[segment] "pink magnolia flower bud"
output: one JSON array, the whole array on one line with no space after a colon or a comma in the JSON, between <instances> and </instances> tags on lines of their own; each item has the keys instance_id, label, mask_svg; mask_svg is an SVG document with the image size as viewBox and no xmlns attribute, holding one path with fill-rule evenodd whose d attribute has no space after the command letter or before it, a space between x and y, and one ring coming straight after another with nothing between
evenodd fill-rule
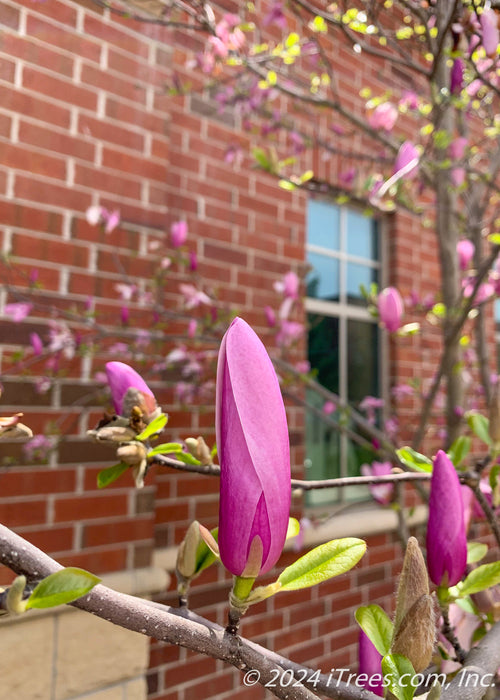
<instances>
[{"instance_id":1,"label":"pink magnolia flower bud","mask_svg":"<svg viewBox=\"0 0 500 700\"><path fill-rule=\"evenodd\" d=\"M188 231L187 223L181 220L173 223L171 227L171 242L173 247L177 248L181 246L185 243L187 239Z\"/></svg>"},{"instance_id":2,"label":"pink magnolia flower bud","mask_svg":"<svg viewBox=\"0 0 500 700\"><path fill-rule=\"evenodd\" d=\"M404 306L403 301L399 292L395 287L387 287L378 294L378 309L381 322L389 332L397 331L401 325L401 321L404 311Z\"/></svg>"},{"instance_id":3,"label":"pink magnolia flower bud","mask_svg":"<svg viewBox=\"0 0 500 700\"><path fill-rule=\"evenodd\" d=\"M431 580L437 585L452 586L457 584L461 579L466 569L467 555L467 545L464 518L464 509L460 484L458 476L454 466L444 451L440 450L435 457L431 485L429 504L429 512L426 541L427 551L427 566Z\"/></svg>"},{"instance_id":4,"label":"pink magnolia flower bud","mask_svg":"<svg viewBox=\"0 0 500 700\"><path fill-rule=\"evenodd\" d=\"M368 119L369 126L375 129L382 129L388 132L393 128L398 116L398 110L392 103L386 102L377 106L369 116Z\"/></svg>"},{"instance_id":5,"label":"pink magnolia flower bud","mask_svg":"<svg viewBox=\"0 0 500 700\"><path fill-rule=\"evenodd\" d=\"M455 95L460 93L464 86L463 76L464 72L464 61L460 58L456 58L453 62L450 75L450 90L451 94Z\"/></svg>"},{"instance_id":6,"label":"pink magnolia flower bud","mask_svg":"<svg viewBox=\"0 0 500 700\"><path fill-rule=\"evenodd\" d=\"M152 414L157 407L155 398L153 393L139 374L128 365L121 362L108 362L105 367L108 383L110 389L115 410L118 415L123 415L127 405L127 395L131 390L136 392L141 400L143 401L148 414Z\"/></svg>"},{"instance_id":7,"label":"pink magnolia flower bud","mask_svg":"<svg viewBox=\"0 0 500 700\"><path fill-rule=\"evenodd\" d=\"M491 57L496 55L499 42L498 18L496 13L493 9L483 10L480 16L480 21L482 32L482 44L487 55Z\"/></svg>"},{"instance_id":8,"label":"pink magnolia flower bud","mask_svg":"<svg viewBox=\"0 0 500 700\"><path fill-rule=\"evenodd\" d=\"M382 669L381 664L382 656L361 628L359 634L358 654L359 664L358 675L359 679L367 677L365 682L359 681L364 688L381 697L384 695Z\"/></svg>"},{"instance_id":9,"label":"pink magnolia flower bud","mask_svg":"<svg viewBox=\"0 0 500 700\"><path fill-rule=\"evenodd\" d=\"M408 169L400 176L404 179L408 179L415 176L416 167L417 169L420 155L417 149L411 141L405 141L401 146L396 157L394 165L394 174L395 174L404 169Z\"/></svg>"},{"instance_id":10,"label":"pink magnolia flower bud","mask_svg":"<svg viewBox=\"0 0 500 700\"><path fill-rule=\"evenodd\" d=\"M474 255L475 250L475 246L471 241L467 239L462 239L457 244L457 252L459 260L459 265L461 270L464 271L468 268L471 261Z\"/></svg>"},{"instance_id":11,"label":"pink magnolia flower bud","mask_svg":"<svg viewBox=\"0 0 500 700\"><path fill-rule=\"evenodd\" d=\"M289 441L286 416L278 380L271 361L262 342L246 322L237 317L231 324L222 341L218 360L216 398L216 437L221 470L220 485L219 533L218 539L221 559L225 567L235 575L251 578L266 572L274 566L281 554L285 541L288 524L291 495L290 474Z\"/></svg>"}]
</instances>

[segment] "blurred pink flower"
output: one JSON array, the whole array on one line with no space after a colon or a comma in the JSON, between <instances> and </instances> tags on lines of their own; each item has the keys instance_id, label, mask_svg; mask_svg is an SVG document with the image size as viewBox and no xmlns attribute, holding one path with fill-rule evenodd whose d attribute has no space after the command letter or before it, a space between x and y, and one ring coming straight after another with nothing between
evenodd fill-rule
<instances>
[{"instance_id":1,"label":"blurred pink flower","mask_svg":"<svg viewBox=\"0 0 500 700\"><path fill-rule=\"evenodd\" d=\"M398 117L398 110L391 102L386 102L377 106L368 116L368 123L371 128L376 129L382 129L388 132L392 130Z\"/></svg>"},{"instance_id":2,"label":"blurred pink flower","mask_svg":"<svg viewBox=\"0 0 500 700\"><path fill-rule=\"evenodd\" d=\"M18 323L24 320L30 313L32 309L32 304L23 302L18 302L4 305L4 314L9 317L10 317L12 321Z\"/></svg>"},{"instance_id":3,"label":"blurred pink flower","mask_svg":"<svg viewBox=\"0 0 500 700\"><path fill-rule=\"evenodd\" d=\"M276 326L276 316L274 311L270 306L266 306L264 309L265 317L266 317L266 321L269 327L273 327Z\"/></svg>"},{"instance_id":4,"label":"blurred pink flower","mask_svg":"<svg viewBox=\"0 0 500 700\"><path fill-rule=\"evenodd\" d=\"M483 11L480 16L480 21L482 32L482 44L485 51L488 56L492 57L496 57L499 41L498 18L496 12L492 9L483 10Z\"/></svg>"},{"instance_id":5,"label":"blurred pink flower","mask_svg":"<svg viewBox=\"0 0 500 700\"><path fill-rule=\"evenodd\" d=\"M401 327L401 321L404 311L404 305L399 291L393 287L387 287L379 293L377 302L380 320L383 326L390 332L395 332Z\"/></svg>"},{"instance_id":6,"label":"blurred pink flower","mask_svg":"<svg viewBox=\"0 0 500 700\"><path fill-rule=\"evenodd\" d=\"M188 233L187 221L180 221L174 222L171 226L171 242L173 247L177 248L181 246L186 242Z\"/></svg>"},{"instance_id":7,"label":"blurred pink flower","mask_svg":"<svg viewBox=\"0 0 500 700\"><path fill-rule=\"evenodd\" d=\"M411 141L405 141L401 145L395 160L394 167L394 174L396 174L403 170L406 171L400 176L404 179L409 179L415 176L419 160L419 153L417 149Z\"/></svg>"},{"instance_id":8,"label":"blurred pink flower","mask_svg":"<svg viewBox=\"0 0 500 700\"><path fill-rule=\"evenodd\" d=\"M460 93L464 85L464 79L463 81L464 71L464 61L460 58L454 59L450 73L450 90L451 94L455 95Z\"/></svg>"},{"instance_id":9,"label":"blurred pink flower","mask_svg":"<svg viewBox=\"0 0 500 700\"><path fill-rule=\"evenodd\" d=\"M195 308L203 304L207 305L211 304L211 300L207 294L197 289L194 285L188 284L180 284L179 287L181 294L183 295L186 309L190 309Z\"/></svg>"},{"instance_id":10,"label":"blurred pink flower","mask_svg":"<svg viewBox=\"0 0 500 700\"><path fill-rule=\"evenodd\" d=\"M475 247L473 243L468 239L462 239L457 244L457 251L459 262L460 269L464 271L468 268L471 261L474 255Z\"/></svg>"},{"instance_id":11,"label":"blurred pink flower","mask_svg":"<svg viewBox=\"0 0 500 700\"><path fill-rule=\"evenodd\" d=\"M43 345L42 341L40 337L35 331L30 334L30 343L33 349L34 355L38 356L42 354L43 350Z\"/></svg>"},{"instance_id":12,"label":"blurred pink flower","mask_svg":"<svg viewBox=\"0 0 500 700\"><path fill-rule=\"evenodd\" d=\"M384 484L369 484L369 489L372 496L376 501L382 505L386 505L390 503L392 499L394 491L394 484L388 483ZM385 476L392 473L392 466L391 462L381 462L375 461L370 465L364 463L361 467L361 473L365 476Z\"/></svg>"},{"instance_id":13,"label":"blurred pink flower","mask_svg":"<svg viewBox=\"0 0 500 700\"><path fill-rule=\"evenodd\" d=\"M330 401L326 401L323 406L322 410L325 415L330 415L335 412L336 408L336 406L334 402Z\"/></svg>"}]
</instances>

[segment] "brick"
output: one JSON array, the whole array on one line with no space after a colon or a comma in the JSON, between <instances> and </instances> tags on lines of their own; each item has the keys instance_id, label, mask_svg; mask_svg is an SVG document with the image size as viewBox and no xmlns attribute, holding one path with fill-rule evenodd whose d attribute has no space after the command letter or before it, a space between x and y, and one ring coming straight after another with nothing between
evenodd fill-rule
<instances>
[{"instance_id":1,"label":"brick","mask_svg":"<svg viewBox=\"0 0 500 700\"><path fill-rule=\"evenodd\" d=\"M71 209L82 212L86 210L91 204L91 194L82 192L74 189L56 185L50 182L37 180L31 177L18 175L15 181L15 193L16 197L34 202L42 203L45 205Z\"/></svg>"},{"instance_id":2,"label":"brick","mask_svg":"<svg viewBox=\"0 0 500 700\"><path fill-rule=\"evenodd\" d=\"M115 571L120 571L126 568L127 555L127 551L125 547L110 547L97 551L89 550L82 553L72 553L63 557L59 557L59 562L64 566L75 566L92 572L98 574L103 574Z\"/></svg>"},{"instance_id":3,"label":"brick","mask_svg":"<svg viewBox=\"0 0 500 700\"><path fill-rule=\"evenodd\" d=\"M67 135L66 133L25 121L21 121L19 128L19 140L24 144L29 144L38 148L74 157L80 159L93 162L95 158L95 146L87 140Z\"/></svg>"},{"instance_id":4,"label":"brick","mask_svg":"<svg viewBox=\"0 0 500 700\"><path fill-rule=\"evenodd\" d=\"M103 166L115 169L132 175L136 178L141 177L161 182L165 182L167 174L167 163L163 164L157 163L149 159L137 157L105 146L103 150L103 158L102 162Z\"/></svg>"},{"instance_id":5,"label":"brick","mask_svg":"<svg viewBox=\"0 0 500 700\"><path fill-rule=\"evenodd\" d=\"M21 146L5 143L1 145L2 161L5 166L18 170L24 170L35 174L53 177L63 180L66 176L66 165L64 159L52 156Z\"/></svg>"},{"instance_id":6,"label":"brick","mask_svg":"<svg viewBox=\"0 0 500 700\"><path fill-rule=\"evenodd\" d=\"M85 64L82 68L81 80L83 84L92 86L123 98L135 103L145 103L145 88L141 82L130 79L125 79L91 64Z\"/></svg>"},{"instance_id":7,"label":"brick","mask_svg":"<svg viewBox=\"0 0 500 700\"><path fill-rule=\"evenodd\" d=\"M56 51L43 44L33 41L31 37L24 37L13 34L9 34L5 33L2 37L1 50L13 57L19 58L26 62L62 75L68 78L72 78L74 67L74 61L72 56Z\"/></svg>"},{"instance_id":8,"label":"brick","mask_svg":"<svg viewBox=\"0 0 500 700\"><path fill-rule=\"evenodd\" d=\"M166 134L167 122L166 117L162 115L153 114L138 106L130 105L111 95L106 98L106 116L112 119L123 122L130 125L140 126L144 130L153 134Z\"/></svg>"},{"instance_id":9,"label":"brick","mask_svg":"<svg viewBox=\"0 0 500 700\"><path fill-rule=\"evenodd\" d=\"M33 499L23 498L23 500L9 501L0 502L0 521L7 526L13 528L38 524L43 524L46 519L46 503L44 499Z\"/></svg>"},{"instance_id":10,"label":"brick","mask_svg":"<svg viewBox=\"0 0 500 700\"><path fill-rule=\"evenodd\" d=\"M97 107L97 93L86 88L86 87L61 79L50 74L33 68L30 66L25 66L23 70L23 86L25 89L40 93L49 98L75 105L88 110L95 111Z\"/></svg>"},{"instance_id":11,"label":"brick","mask_svg":"<svg viewBox=\"0 0 500 700\"><path fill-rule=\"evenodd\" d=\"M33 531L29 528L25 529L23 535L30 543L51 555L71 550L73 546L74 534L73 525L67 526L54 526L52 525L48 527L40 526Z\"/></svg>"},{"instance_id":12,"label":"brick","mask_svg":"<svg viewBox=\"0 0 500 700\"><path fill-rule=\"evenodd\" d=\"M98 41L93 41L85 34L68 31L67 29L57 27L54 23L29 13L27 19L27 34L48 45L53 48L58 48L65 51L70 56L80 56L88 60L99 64L101 52L101 45ZM49 9L49 6L42 5L44 9Z\"/></svg>"},{"instance_id":13,"label":"brick","mask_svg":"<svg viewBox=\"0 0 500 700\"><path fill-rule=\"evenodd\" d=\"M23 115L28 115L32 118L58 126L68 128L70 123L70 109L67 107L56 105L47 98L40 98L9 87L4 85L0 85L0 101L2 108L8 110L19 113Z\"/></svg>"},{"instance_id":14,"label":"brick","mask_svg":"<svg viewBox=\"0 0 500 700\"><path fill-rule=\"evenodd\" d=\"M136 131L130 130L114 124L106 120L95 119L86 115L80 114L78 125L78 132L95 140L106 141L127 148L142 151L144 147L144 136Z\"/></svg>"},{"instance_id":15,"label":"brick","mask_svg":"<svg viewBox=\"0 0 500 700\"><path fill-rule=\"evenodd\" d=\"M108 518L127 515L128 507L126 495L86 494L88 495L69 497L64 498L62 497L56 498L54 506L54 518L55 522L73 521L76 515L80 520L91 520L97 518Z\"/></svg>"},{"instance_id":16,"label":"brick","mask_svg":"<svg viewBox=\"0 0 500 700\"><path fill-rule=\"evenodd\" d=\"M131 542L135 540L146 540L152 538L153 531L151 519L141 519L136 517L132 520L124 520L111 523L104 523L96 525L85 525L83 530L82 539L82 547L85 548L121 542Z\"/></svg>"},{"instance_id":17,"label":"brick","mask_svg":"<svg viewBox=\"0 0 500 700\"><path fill-rule=\"evenodd\" d=\"M73 491L75 487L75 475L74 470L57 469L31 468L26 467L21 469L13 469L7 468L2 471L0 486L0 495L4 498L8 497L67 492Z\"/></svg>"},{"instance_id":18,"label":"brick","mask_svg":"<svg viewBox=\"0 0 500 700\"><path fill-rule=\"evenodd\" d=\"M0 25L6 27L17 30L19 26L20 12L18 8L12 6L2 2L0 5Z\"/></svg>"},{"instance_id":19,"label":"brick","mask_svg":"<svg viewBox=\"0 0 500 700\"><path fill-rule=\"evenodd\" d=\"M114 22L104 22L99 18L85 14L84 33L94 37L101 42L106 42L116 46L123 51L142 58L146 59L148 55L147 41L142 41L133 36L130 32L121 31ZM126 26L131 26L128 22Z\"/></svg>"},{"instance_id":20,"label":"brick","mask_svg":"<svg viewBox=\"0 0 500 700\"><path fill-rule=\"evenodd\" d=\"M48 260L59 264L70 265L78 267L86 267L88 263L88 249L82 246L76 246L73 242L69 242L29 235L27 234L15 233L12 240L12 251L14 255L25 258L32 258L40 260Z\"/></svg>"},{"instance_id":21,"label":"brick","mask_svg":"<svg viewBox=\"0 0 500 700\"><path fill-rule=\"evenodd\" d=\"M140 196L141 188L139 180L122 178L116 173L112 173L106 170L81 164L76 164L74 173L75 184L88 188L94 188L101 192L107 192L119 196L128 197L138 199Z\"/></svg>"}]
</instances>

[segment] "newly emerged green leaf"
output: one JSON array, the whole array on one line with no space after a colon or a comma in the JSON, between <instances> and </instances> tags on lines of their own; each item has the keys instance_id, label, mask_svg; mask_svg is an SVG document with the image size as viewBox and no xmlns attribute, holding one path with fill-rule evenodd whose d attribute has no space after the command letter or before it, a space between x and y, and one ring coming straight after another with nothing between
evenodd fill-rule
<instances>
[{"instance_id":1,"label":"newly emerged green leaf","mask_svg":"<svg viewBox=\"0 0 500 700\"><path fill-rule=\"evenodd\" d=\"M72 567L68 567L52 574L43 579L34 589L27 602L27 609L34 608L41 609L54 607L72 602L85 595L97 584L101 581L98 577L82 569Z\"/></svg>"},{"instance_id":2,"label":"newly emerged green leaf","mask_svg":"<svg viewBox=\"0 0 500 700\"><path fill-rule=\"evenodd\" d=\"M180 452L183 452L184 448L182 444L178 443L170 442L172 443L164 443L156 446L148 452L147 456L150 457L160 454L176 454Z\"/></svg>"},{"instance_id":3,"label":"newly emerged green leaf","mask_svg":"<svg viewBox=\"0 0 500 700\"><path fill-rule=\"evenodd\" d=\"M432 472L432 461L424 455L414 450L408 446L401 448L396 451L399 458L404 465L415 471L427 472L428 473Z\"/></svg>"},{"instance_id":4,"label":"newly emerged green leaf","mask_svg":"<svg viewBox=\"0 0 500 700\"><path fill-rule=\"evenodd\" d=\"M355 538L344 538L323 544L310 551L284 570L280 575L277 581L281 584L281 590L295 590L315 585L347 571L354 567L364 554L366 549L366 543L362 540Z\"/></svg>"},{"instance_id":5,"label":"newly emerged green leaf","mask_svg":"<svg viewBox=\"0 0 500 700\"><path fill-rule=\"evenodd\" d=\"M357 609L355 615L356 620L365 633L382 656L385 656L389 651L393 634L393 623L383 609L375 603L367 606L363 606Z\"/></svg>"},{"instance_id":6,"label":"newly emerged green leaf","mask_svg":"<svg viewBox=\"0 0 500 700\"><path fill-rule=\"evenodd\" d=\"M180 452L175 454L175 459L189 465L194 465L198 466L202 463L190 454L186 452Z\"/></svg>"},{"instance_id":7,"label":"newly emerged green leaf","mask_svg":"<svg viewBox=\"0 0 500 700\"><path fill-rule=\"evenodd\" d=\"M298 520L294 518L290 517L289 520L288 527L286 535L286 540L287 540L298 535L300 531L300 524Z\"/></svg>"},{"instance_id":8,"label":"newly emerged green leaf","mask_svg":"<svg viewBox=\"0 0 500 700\"><path fill-rule=\"evenodd\" d=\"M109 467L104 469L99 472L97 476L97 485L99 489L105 488L106 487L118 479L130 466L122 462L121 462Z\"/></svg>"},{"instance_id":9,"label":"newly emerged green leaf","mask_svg":"<svg viewBox=\"0 0 500 700\"><path fill-rule=\"evenodd\" d=\"M168 419L167 415L162 413L149 423L143 431L138 435L136 439L141 441L145 441L151 436L161 431L166 424Z\"/></svg>"},{"instance_id":10,"label":"newly emerged green leaf","mask_svg":"<svg viewBox=\"0 0 500 700\"><path fill-rule=\"evenodd\" d=\"M487 564L483 564L470 572L462 584L458 586L461 597L473 594L491 587L500 583L500 561Z\"/></svg>"},{"instance_id":11,"label":"newly emerged green leaf","mask_svg":"<svg viewBox=\"0 0 500 700\"><path fill-rule=\"evenodd\" d=\"M412 677L416 675L411 662L406 657L398 654L388 654L382 658L382 670L388 691L399 700L411 700L414 696L416 688L411 683Z\"/></svg>"},{"instance_id":12,"label":"newly emerged green leaf","mask_svg":"<svg viewBox=\"0 0 500 700\"><path fill-rule=\"evenodd\" d=\"M488 550L488 546L486 544L478 542L471 542L473 541L467 543L467 564L475 563L483 559L486 554Z\"/></svg>"},{"instance_id":13,"label":"newly emerged green leaf","mask_svg":"<svg viewBox=\"0 0 500 700\"><path fill-rule=\"evenodd\" d=\"M487 417L481 414L474 412L468 412L466 415L467 423L472 431L481 441L490 446L492 443L489 433L489 421Z\"/></svg>"},{"instance_id":14,"label":"newly emerged green leaf","mask_svg":"<svg viewBox=\"0 0 500 700\"><path fill-rule=\"evenodd\" d=\"M457 438L450 447L448 451L448 455L450 459L456 468L460 467L461 464L469 452L471 447L471 441L470 437L461 435Z\"/></svg>"}]
</instances>

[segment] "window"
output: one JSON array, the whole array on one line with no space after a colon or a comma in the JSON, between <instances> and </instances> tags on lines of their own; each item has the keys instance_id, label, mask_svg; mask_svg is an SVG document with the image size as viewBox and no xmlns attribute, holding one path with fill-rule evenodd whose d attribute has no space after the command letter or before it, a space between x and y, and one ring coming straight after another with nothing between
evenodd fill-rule
<instances>
[{"instance_id":1,"label":"window","mask_svg":"<svg viewBox=\"0 0 500 700\"><path fill-rule=\"evenodd\" d=\"M368 291L372 283L380 284L381 264L381 243L378 222L357 211L336 206L324 200L310 200L308 207L308 229L307 256L311 269L307 279L307 298L306 305L309 327L308 350L310 363L319 383L339 396L343 403L356 407L364 396L381 396L381 367L380 336L378 326L367 310L365 300L360 290L362 284ZM361 464L373 461L373 452L327 425L320 416L325 400L312 391L308 395L308 403L317 409L306 412L306 474L309 479L331 478L340 476L357 475ZM318 490L308 494L308 504L313 505L358 499L366 496L366 488L350 487L343 489ZM331 416L354 430L345 411L337 411Z\"/></svg>"}]
</instances>

